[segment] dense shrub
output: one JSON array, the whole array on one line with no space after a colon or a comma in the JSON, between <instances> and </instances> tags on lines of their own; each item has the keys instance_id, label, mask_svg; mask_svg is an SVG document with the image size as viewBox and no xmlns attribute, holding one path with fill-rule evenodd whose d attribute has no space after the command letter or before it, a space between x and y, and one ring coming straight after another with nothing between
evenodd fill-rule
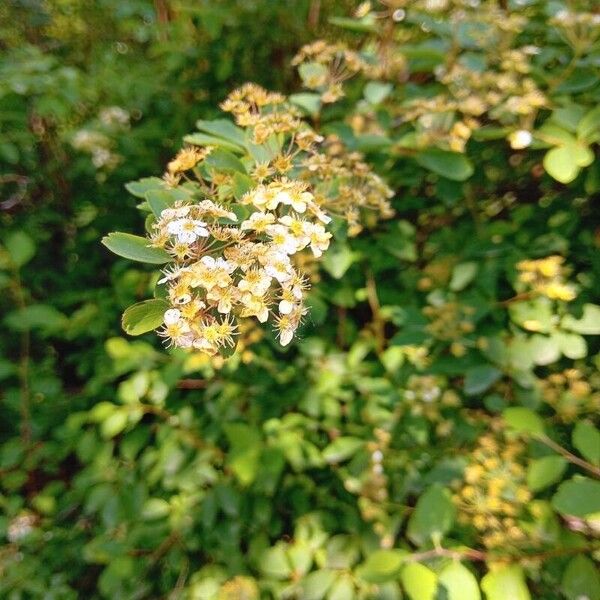
<instances>
[{"instance_id":1,"label":"dense shrub","mask_svg":"<svg viewBox=\"0 0 600 600\"><path fill-rule=\"evenodd\" d=\"M105 2L93 5L68 2L4 6L3 45L0 118L10 133L0 144L3 225L0 280L6 312L2 342L1 516L0 590L7 598L371 598L527 600L600 598L597 566L600 504L600 391L598 341L600 331L598 225L593 203L600 189L597 155L600 138L600 18L586 2L421 0L362 3L349 18L343 3L220 2ZM209 283L207 254L229 261ZM293 257L279 277L272 251ZM156 328L176 347L166 351L151 330ZM230 90L250 79L266 87L245 86L225 99ZM112 260L99 242L102 235L106 246L127 260ZM252 270L268 275L267 283L249 281ZM156 266L174 262L162 276Z\"/></svg>"}]
</instances>

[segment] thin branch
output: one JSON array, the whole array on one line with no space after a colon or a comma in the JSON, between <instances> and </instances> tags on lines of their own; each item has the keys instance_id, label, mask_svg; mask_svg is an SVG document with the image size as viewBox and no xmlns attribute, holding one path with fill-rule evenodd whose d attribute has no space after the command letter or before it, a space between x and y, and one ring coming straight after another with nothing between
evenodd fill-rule
<instances>
[{"instance_id":1,"label":"thin branch","mask_svg":"<svg viewBox=\"0 0 600 600\"><path fill-rule=\"evenodd\" d=\"M547 436L542 434L540 434L535 436L536 439L561 455L573 464L574 464L589 472L597 478L600 478L600 468L597 467L573 454Z\"/></svg>"},{"instance_id":2,"label":"thin branch","mask_svg":"<svg viewBox=\"0 0 600 600\"><path fill-rule=\"evenodd\" d=\"M182 379L177 383L176 387L179 389L205 389L207 386L207 381L200 379Z\"/></svg>"}]
</instances>

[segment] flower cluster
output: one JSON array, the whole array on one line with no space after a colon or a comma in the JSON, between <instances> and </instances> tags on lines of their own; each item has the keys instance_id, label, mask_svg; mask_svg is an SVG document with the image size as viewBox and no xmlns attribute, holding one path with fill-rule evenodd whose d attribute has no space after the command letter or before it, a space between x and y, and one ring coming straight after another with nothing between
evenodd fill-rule
<instances>
[{"instance_id":1,"label":"flower cluster","mask_svg":"<svg viewBox=\"0 0 600 600\"><path fill-rule=\"evenodd\" d=\"M393 192L365 163L361 154L348 152L338 138L330 136L326 141L307 125L283 95L270 92L252 84L246 84L230 94L222 104L224 110L233 114L236 125L228 123L222 134L233 136L224 149L214 135L215 145L196 145L183 148L168 164L162 180L147 180L142 185L145 194L149 182L154 196L148 199L148 206L153 212L147 223L151 246L166 251L171 260L158 284L166 286L165 296L169 304L160 333L172 346L199 350L210 356L227 353L236 346L237 335L247 332L240 346L245 353L244 360L252 360L247 351L251 339L260 339L254 328L241 326L239 319L254 318L260 323L271 321L282 346L288 345L306 313L305 300L310 284L308 273L316 275L315 264L328 248L332 235L326 228L334 216L346 220L349 234L354 236L363 228L363 219L369 224L393 214L389 200Z\"/></svg>"},{"instance_id":2,"label":"flower cluster","mask_svg":"<svg viewBox=\"0 0 600 600\"><path fill-rule=\"evenodd\" d=\"M410 123L414 128L415 137L410 139L410 145L421 148L433 145L456 152L463 152L473 133L483 125L494 122L506 127L508 141L513 149L527 148L533 140L531 132L537 113L551 103L532 75L532 59L542 51L538 46L519 44L519 38L528 20L516 11L505 11L495 3L442 0L419 0L409 3L390 0L383 0L379 3L363 2L354 15L369 33L360 47L352 50L342 43L331 43L321 40L303 47L294 59L305 87L320 92L323 103L335 101L344 95L343 83L349 78L359 74L368 80L387 81L392 85L406 82L410 74L405 46L426 43L426 39L440 35L427 24L433 14L441 12L451 25L447 33L449 46L455 48L433 69L438 85L435 94L405 100L400 104L393 115L398 123ZM596 15L572 15L562 10L552 21L569 35L591 38L589 30ZM461 60L457 48L477 48L477 60ZM405 28L400 24L409 18L414 22L422 21L421 28Z\"/></svg>"},{"instance_id":3,"label":"flower cluster","mask_svg":"<svg viewBox=\"0 0 600 600\"><path fill-rule=\"evenodd\" d=\"M576 299L576 292L573 286L564 281L568 271L563 267L564 257L556 255L552 255L542 259L534 260L525 260L521 261L517 264L519 282L523 283L535 292L554 300L560 300L568 302Z\"/></svg>"},{"instance_id":4,"label":"flower cluster","mask_svg":"<svg viewBox=\"0 0 600 600\"><path fill-rule=\"evenodd\" d=\"M526 486L526 471L521 461L526 449L523 443L517 440L505 439L495 432L480 436L476 449L470 454L470 464L466 467L463 486L454 498L458 506L460 520L466 524L471 523L478 531L485 546L489 548L511 547L526 540L526 534L517 521L524 511L531 498L531 493Z\"/></svg>"},{"instance_id":5,"label":"flower cluster","mask_svg":"<svg viewBox=\"0 0 600 600\"><path fill-rule=\"evenodd\" d=\"M101 109L98 114L98 118L87 127L77 130L71 140L71 145L77 150L90 155L95 169L108 171L112 170L121 163L122 158L115 150L115 135L120 134L129 128L130 122L130 114L124 109L118 106L109 106ZM103 180L103 175L98 178Z\"/></svg>"},{"instance_id":6,"label":"flower cluster","mask_svg":"<svg viewBox=\"0 0 600 600\"><path fill-rule=\"evenodd\" d=\"M329 244L330 236L323 225L330 219L315 203L313 195L302 182L279 180L252 189L241 198L241 204L250 206L253 210L246 220L239 222L236 214L214 201L207 199L195 204L179 204L164 210L154 226L153 244L170 252L175 262L175 267L167 271L159 283L166 283L171 306L164 315L165 326L160 333L173 345L186 348L195 348L212 356L222 347L233 346L237 327L235 317L255 317L263 324L273 315L281 345L288 345L305 314L304 297L309 285L305 277L293 267L292 256L306 248L310 248L314 256L320 257Z\"/></svg>"},{"instance_id":7,"label":"flower cluster","mask_svg":"<svg viewBox=\"0 0 600 600\"><path fill-rule=\"evenodd\" d=\"M448 341L460 340L465 335L474 331L474 325L471 319L476 310L472 307L453 302L448 302L437 306L425 306L422 310L423 314L431 321L426 325L426 331L439 340Z\"/></svg>"},{"instance_id":8,"label":"flower cluster","mask_svg":"<svg viewBox=\"0 0 600 600\"><path fill-rule=\"evenodd\" d=\"M600 410L600 379L597 373L584 373L581 369L571 368L557 373L553 373L540 381L540 386L543 400L553 408L561 421L569 423L584 415L596 415Z\"/></svg>"},{"instance_id":9,"label":"flower cluster","mask_svg":"<svg viewBox=\"0 0 600 600\"><path fill-rule=\"evenodd\" d=\"M394 214L390 202L393 192L381 178L370 169L361 153L357 152L348 153L338 136L329 135L323 145L324 152L307 157L303 164L305 170L305 177L315 178L320 182L319 191L326 195L336 194L335 203L329 203L330 212L344 218L348 224L348 233L351 237L359 234L363 228L363 222L368 221L368 214L372 215L374 220L391 218Z\"/></svg>"},{"instance_id":10,"label":"flower cluster","mask_svg":"<svg viewBox=\"0 0 600 600\"><path fill-rule=\"evenodd\" d=\"M303 46L292 61L293 65L297 66L305 87L320 92L322 102L327 103L335 102L344 96L343 82L357 73L367 69L368 65L357 52L351 50L343 43L331 44L323 40L318 40L310 44Z\"/></svg>"}]
</instances>

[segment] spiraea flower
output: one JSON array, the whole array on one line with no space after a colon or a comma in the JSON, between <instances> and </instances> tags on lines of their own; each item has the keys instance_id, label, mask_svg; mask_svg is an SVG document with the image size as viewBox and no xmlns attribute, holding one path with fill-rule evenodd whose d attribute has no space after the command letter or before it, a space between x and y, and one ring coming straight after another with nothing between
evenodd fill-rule
<instances>
[{"instance_id":1,"label":"spiraea flower","mask_svg":"<svg viewBox=\"0 0 600 600\"><path fill-rule=\"evenodd\" d=\"M168 305L158 332L170 346L199 351L212 356L222 354L235 347L239 332L254 330L242 324L248 319L273 325L275 335L283 347L291 342L306 313L306 296L310 288L310 278L302 269L308 262L320 259L329 247L332 237L328 227L333 215L348 219L350 234L357 233L365 209L373 209L381 216L391 215L389 188L364 162L360 154L346 152L340 140L331 138L323 145L324 139L303 122L298 111L281 94L270 92L250 83L231 93L221 107L233 115L237 157L218 147L186 147L168 163L166 175L156 184L158 193L147 199L153 213L147 222L149 246L166 251L171 258L158 281ZM248 140L244 150L241 140Z\"/></svg>"}]
</instances>

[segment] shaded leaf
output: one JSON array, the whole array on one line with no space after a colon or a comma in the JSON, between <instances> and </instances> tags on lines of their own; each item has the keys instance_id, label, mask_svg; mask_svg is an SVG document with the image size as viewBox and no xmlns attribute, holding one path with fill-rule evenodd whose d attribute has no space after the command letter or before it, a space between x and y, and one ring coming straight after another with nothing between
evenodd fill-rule
<instances>
[{"instance_id":1,"label":"shaded leaf","mask_svg":"<svg viewBox=\"0 0 600 600\"><path fill-rule=\"evenodd\" d=\"M102 239L102 244L106 246L112 252L122 257L135 261L153 264L163 264L172 260L171 256L164 250L160 248L150 247L148 239L138 236L121 232L115 232L109 234Z\"/></svg>"}]
</instances>

